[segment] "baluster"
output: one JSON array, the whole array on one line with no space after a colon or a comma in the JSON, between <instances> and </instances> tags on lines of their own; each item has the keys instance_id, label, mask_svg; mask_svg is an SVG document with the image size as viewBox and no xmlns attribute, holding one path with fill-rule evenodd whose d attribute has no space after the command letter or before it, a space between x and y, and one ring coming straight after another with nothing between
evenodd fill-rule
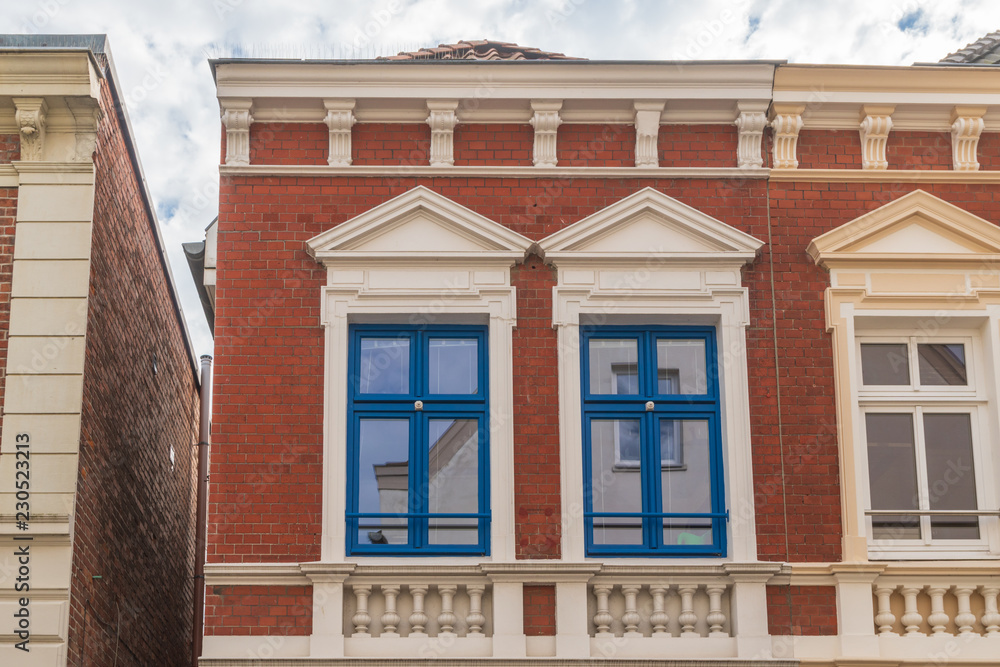
<instances>
[{"instance_id":1,"label":"baluster","mask_svg":"<svg viewBox=\"0 0 1000 667\"><path fill-rule=\"evenodd\" d=\"M408 588L413 601L413 610L409 617L410 631L408 637L426 637L425 628L428 618L424 610L424 606L425 596L429 587L425 585L410 585Z\"/></svg>"},{"instance_id":2,"label":"baluster","mask_svg":"<svg viewBox=\"0 0 1000 667\"><path fill-rule=\"evenodd\" d=\"M960 635L967 635L972 634L975 621L975 617L971 610L971 596L974 591L973 587L960 586L955 588L955 594L958 601L958 612L955 618L955 622L958 627L958 631Z\"/></svg>"},{"instance_id":3,"label":"baluster","mask_svg":"<svg viewBox=\"0 0 1000 667\"><path fill-rule=\"evenodd\" d=\"M593 621L596 627L595 637L611 637L610 626L614 619L609 611L608 599L613 587L606 584L594 584L594 592L597 598L597 612L594 617Z\"/></svg>"},{"instance_id":4,"label":"baluster","mask_svg":"<svg viewBox=\"0 0 1000 667\"><path fill-rule=\"evenodd\" d=\"M371 636L368 631L368 627L372 620L368 610L368 600L372 587L369 585L354 585L353 588L356 600L356 611L352 617L352 622L355 627L355 631L352 636L360 638L367 638Z\"/></svg>"},{"instance_id":5,"label":"baluster","mask_svg":"<svg viewBox=\"0 0 1000 667\"><path fill-rule=\"evenodd\" d=\"M400 589L400 585L382 585L381 590L383 594L385 602L385 610L381 617L383 628L380 638L398 638L397 627L400 621L400 617L396 610L396 603L398 594Z\"/></svg>"},{"instance_id":6,"label":"baluster","mask_svg":"<svg viewBox=\"0 0 1000 667\"><path fill-rule=\"evenodd\" d=\"M916 637L917 636L927 636L920 631L920 625L923 619L917 608L917 596L921 589L914 587L904 586L902 590L904 598L905 608L905 612L901 619L906 631L906 636Z\"/></svg>"},{"instance_id":7,"label":"baluster","mask_svg":"<svg viewBox=\"0 0 1000 667\"><path fill-rule=\"evenodd\" d=\"M898 636L893 631L893 627L897 618L891 610L891 596L895 587L880 586L876 588L876 594L878 601L878 613L876 614L875 621L878 626L879 633L885 635Z\"/></svg>"},{"instance_id":8,"label":"baluster","mask_svg":"<svg viewBox=\"0 0 1000 667\"><path fill-rule=\"evenodd\" d=\"M998 612L998 596L1000 596L1000 587L994 586L984 586L981 591L985 601L985 612L982 618L982 623L987 637L1000 638L1000 612Z\"/></svg>"},{"instance_id":9,"label":"baluster","mask_svg":"<svg viewBox=\"0 0 1000 667\"><path fill-rule=\"evenodd\" d=\"M653 612L650 617L650 622L652 625L652 632L653 636L670 636L666 626L669 621L669 616L665 610L665 597L670 586L658 585L654 584L649 588L653 599Z\"/></svg>"},{"instance_id":10,"label":"baluster","mask_svg":"<svg viewBox=\"0 0 1000 667\"><path fill-rule=\"evenodd\" d=\"M722 603L721 598L726 589L725 584L712 584L706 587L710 602L710 610L706 620L709 625L709 637L729 637L728 633L723 631L723 627L726 621L726 617L722 610Z\"/></svg>"},{"instance_id":11,"label":"baluster","mask_svg":"<svg viewBox=\"0 0 1000 667\"><path fill-rule=\"evenodd\" d=\"M642 636L638 629L638 625L641 619L637 611L637 607L636 598L641 586L636 584L626 584L622 586L622 592L625 597L625 611L622 617L622 621L625 627L624 637L640 637Z\"/></svg>"},{"instance_id":12,"label":"baluster","mask_svg":"<svg viewBox=\"0 0 1000 667\"><path fill-rule=\"evenodd\" d=\"M484 637L482 627L486 620L485 616L482 612L482 597L485 591L485 585L479 584L465 586L470 599L470 609L466 618L466 622L468 626L467 637Z\"/></svg>"},{"instance_id":13,"label":"baluster","mask_svg":"<svg viewBox=\"0 0 1000 667\"><path fill-rule=\"evenodd\" d=\"M697 585L686 584L679 586L679 591L681 598L681 612L679 619L681 626L681 637L700 637L699 633L695 632L695 626L697 619L693 606L693 598L697 589Z\"/></svg>"},{"instance_id":14,"label":"baluster","mask_svg":"<svg viewBox=\"0 0 1000 667\"><path fill-rule=\"evenodd\" d=\"M928 592L931 598L931 612L928 617L928 621L931 626L932 634L938 636L945 635L946 626L949 620L949 616L945 613L943 599L947 589L940 587L931 587Z\"/></svg>"},{"instance_id":15,"label":"baluster","mask_svg":"<svg viewBox=\"0 0 1000 667\"><path fill-rule=\"evenodd\" d=\"M438 592L441 597L441 602L442 610L438 617L439 631L438 636L455 636L453 629L458 617L453 612L453 599L457 589L457 585L438 585Z\"/></svg>"}]
</instances>

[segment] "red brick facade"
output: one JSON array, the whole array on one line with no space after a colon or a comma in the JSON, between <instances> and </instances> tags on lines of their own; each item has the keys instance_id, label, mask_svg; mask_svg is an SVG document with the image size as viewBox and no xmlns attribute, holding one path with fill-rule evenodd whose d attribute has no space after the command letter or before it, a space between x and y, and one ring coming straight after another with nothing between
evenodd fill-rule
<instances>
[{"instance_id":1,"label":"red brick facade","mask_svg":"<svg viewBox=\"0 0 1000 667\"><path fill-rule=\"evenodd\" d=\"M99 128L96 158L96 182L79 469L74 530L68 649L69 664L113 665L116 652L119 664L189 665L191 651L194 560L194 533L199 405L198 387L150 220L114 107L114 100L104 79L101 102L104 112Z\"/></svg>"},{"instance_id":2,"label":"red brick facade","mask_svg":"<svg viewBox=\"0 0 1000 667\"><path fill-rule=\"evenodd\" d=\"M206 594L206 617L205 634L209 636L269 635L276 636L306 636L312 632L311 614L312 608L312 588L308 586L210 586Z\"/></svg>"},{"instance_id":3,"label":"red brick facade","mask_svg":"<svg viewBox=\"0 0 1000 667\"><path fill-rule=\"evenodd\" d=\"M321 530L324 342L319 320L319 292L327 273L305 251L307 240L420 184L536 241L649 186L766 242L741 277L751 299L747 344L757 552L760 560L782 562L837 562L842 560L842 525L832 344L825 325L824 296L830 277L805 253L810 240L919 187L988 220L1000 217L1000 194L993 185L790 182L762 179L720 178L468 177L271 176L223 175L221 182L216 334L216 403L209 539L209 562L299 562L319 559ZM514 494L516 554L519 559L559 559L564 510L560 496L558 350L551 312L555 271L535 255L513 269L511 283L517 290L517 326L514 331ZM662 125L658 136L662 167L735 167L738 135L734 127L720 125ZM772 634L828 635L838 633L833 587L767 587ZM631 125L564 125L558 129L559 166L632 166L635 134ZM455 132L456 165L529 165L532 133L528 125L459 125ZM353 130L354 165L426 164L430 129L425 125L359 124ZM861 146L857 131L802 130L799 139L800 168L861 169ZM894 132L889 142L890 168L950 169L950 144L942 133ZM548 628L555 613L552 587L525 586L525 628ZM320 138L314 127L302 127L298 134L284 129L280 148L299 154L313 150ZM1000 166L997 135L984 135L979 155L984 168ZM225 599L208 607L211 628L229 627ZM738 498L730 509L735 516L746 512Z\"/></svg>"},{"instance_id":4,"label":"red brick facade","mask_svg":"<svg viewBox=\"0 0 1000 667\"><path fill-rule=\"evenodd\" d=\"M768 626L770 635L817 636L833 636L838 635L836 588L831 586L768 585L767 591Z\"/></svg>"},{"instance_id":5,"label":"red brick facade","mask_svg":"<svg viewBox=\"0 0 1000 667\"><path fill-rule=\"evenodd\" d=\"M554 636L556 632L556 602L555 585L525 585L523 589L524 621L524 631L526 636Z\"/></svg>"},{"instance_id":6,"label":"red brick facade","mask_svg":"<svg viewBox=\"0 0 1000 667\"><path fill-rule=\"evenodd\" d=\"M0 188L0 407L3 403L6 380L8 339L10 308L12 271L17 201L17 188ZM3 414L0 410L0 428L3 423Z\"/></svg>"}]
</instances>

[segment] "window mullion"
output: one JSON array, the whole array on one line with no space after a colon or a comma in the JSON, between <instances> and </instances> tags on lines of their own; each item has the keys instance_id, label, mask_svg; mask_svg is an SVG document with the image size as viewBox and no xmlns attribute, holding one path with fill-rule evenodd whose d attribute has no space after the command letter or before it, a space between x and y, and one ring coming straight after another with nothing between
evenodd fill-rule
<instances>
[{"instance_id":1,"label":"window mullion","mask_svg":"<svg viewBox=\"0 0 1000 667\"><path fill-rule=\"evenodd\" d=\"M915 405L913 414L916 466L917 472L918 506L919 510L929 510L929 472L927 468L923 413L923 406ZM919 519L922 541L926 544L931 544L931 517L927 515L921 515Z\"/></svg>"}]
</instances>

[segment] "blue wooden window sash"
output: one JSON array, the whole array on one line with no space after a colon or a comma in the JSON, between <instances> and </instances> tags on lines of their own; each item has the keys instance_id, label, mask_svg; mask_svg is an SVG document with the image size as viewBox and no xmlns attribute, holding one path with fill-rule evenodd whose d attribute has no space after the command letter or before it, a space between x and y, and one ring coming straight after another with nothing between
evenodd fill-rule
<instances>
[{"instance_id":1,"label":"blue wooden window sash","mask_svg":"<svg viewBox=\"0 0 1000 667\"><path fill-rule=\"evenodd\" d=\"M725 508L724 475L721 447L721 422L717 348L714 328L701 326L603 326L584 329L581 333L581 377L585 510L584 515L586 552L590 556L708 556L722 557L726 555L726 525L729 513ZM657 443L660 418L707 420L709 435L709 461L712 513L665 513L655 510L662 509L662 484L660 448ZM593 511L592 474L591 423L593 419L638 419L640 423L640 465L642 512L617 512L599 513ZM706 394L658 394L657 340L703 340L705 345ZM591 394L590 340L636 340L639 394ZM594 519L631 516L641 520L643 545L598 545L594 543ZM711 520L712 545L669 545L663 543L663 518L703 518ZM647 412L645 403L654 401L655 409Z\"/></svg>"},{"instance_id":2,"label":"blue wooden window sash","mask_svg":"<svg viewBox=\"0 0 1000 667\"><path fill-rule=\"evenodd\" d=\"M348 362L349 374L347 472L346 546L348 555L396 555L419 556L452 555L489 555L490 531L488 362L487 357L488 332L486 326L460 325L430 325L417 328L404 326L359 324L350 326ZM364 418L403 419L409 420L408 512L397 514L359 511L360 446L359 425ZM428 440L430 419L476 419L478 427L478 512L428 512L429 462ZM362 338L406 338L409 342L409 394L364 394L360 392L360 345ZM477 339L477 394L430 394L429 363L430 340L443 338ZM465 545L429 545L429 523L434 518L476 518L477 543ZM377 545L359 543L358 534L366 519L378 519L391 517L406 518L408 539L405 545ZM413 403L418 400L424 401L422 410L416 411Z\"/></svg>"}]
</instances>

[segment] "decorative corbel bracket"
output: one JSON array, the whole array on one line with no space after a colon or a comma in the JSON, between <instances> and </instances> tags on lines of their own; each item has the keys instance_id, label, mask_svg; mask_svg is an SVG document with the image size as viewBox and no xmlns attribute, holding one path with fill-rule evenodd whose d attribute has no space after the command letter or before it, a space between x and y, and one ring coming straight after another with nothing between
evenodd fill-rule
<instances>
[{"instance_id":1,"label":"decorative corbel bracket","mask_svg":"<svg viewBox=\"0 0 1000 667\"><path fill-rule=\"evenodd\" d=\"M794 169L798 167L797 152L797 141L799 133L803 125L802 114L805 109L805 105L797 104L782 104L776 103L772 105L773 117L770 123L774 133L773 142L773 167L779 169Z\"/></svg>"},{"instance_id":2,"label":"decorative corbel bracket","mask_svg":"<svg viewBox=\"0 0 1000 667\"><path fill-rule=\"evenodd\" d=\"M735 122L739 135L737 151L737 166L741 168L759 168L763 166L763 159L761 151L763 134L763 130L767 125L767 112L768 101L738 101L737 106L738 115Z\"/></svg>"},{"instance_id":3,"label":"decorative corbel bracket","mask_svg":"<svg viewBox=\"0 0 1000 667\"><path fill-rule=\"evenodd\" d=\"M636 141L635 150L635 167L659 167L659 153L658 138L661 116L665 105L665 101L634 101Z\"/></svg>"},{"instance_id":4,"label":"decorative corbel bracket","mask_svg":"<svg viewBox=\"0 0 1000 667\"><path fill-rule=\"evenodd\" d=\"M24 161L41 161L43 157L46 129L47 104L44 98L12 98L16 109L15 120L19 129L21 146L20 159Z\"/></svg>"},{"instance_id":5,"label":"decorative corbel bracket","mask_svg":"<svg viewBox=\"0 0 1000 667\"><path fill-rule=\"evenodd\" d=\"M534 129L533 164L537 167L557 167L557 131L562 122L559 112L562 106L562 100L531 100L531 107L534 113L530 123Z\"/></svg>"},{"instance_id":6,"label":"decorative corbel bracket","mask_svg":"<svg viewBox=\"0 0 1000 667\"><path fill-rule=\"evenodd\" d=\"M454 128L459 122L456 113L458 100L427 100L428 115L427 122L431 129L430 166L454 166Z\"/></svg>"},{"instance_id":7,"label":"decorative corbel bracket","mask_svg":"<svg viewBox=\"0 0 1000 667\"><path fill-rule=\"evenodd\" d=\"M81 98L66 98L66 103L74 119L75 127L74 131L75 139L74 151L71 157L71 161L78 162L87 162L92 161L97 142L98 124L102 115L102 111L94 99L87 97Z\"/></svg>"},{"instance_id":8,"label":"decorative corbel bracket","mask_svg":"<svg viewBox=\"0 0 1000 667\"><path fill-rule=\"evenodd\" d=\"M328 164L332 166L349 166L352 162L352 128L356 121L353 111L356 103L355 99L325 99L324 103L327 113L323 122L329 127Z\"/></svg>"},{"instance_id":9,"label":"decorative corbel bracket","mask_svg":"<svg viewBox=\"0 0 1000 667\"><path fill-rule=\"evenodd\" d=\"M894 111L894 106L866 105L861 109L859 130L862 147L862 168L866 170L887 170L886 148L887 140L892 127L891 115Z\"/></svg>"},{"instance_id":10,"label":"decorative corbel bracket","mask_svg":"<svg viewBox=\"0 0 1000 667\"><path fill-rule=\"evenodd\" d=\"M221 101L222 109L221 113L222 121L226 128L226 165L250 165L250 141L249 134L250 126L253 121L251 111L253 104L253 100L248 98L230 98Z\"/></svg>"},{"instance_id":11,"label":"decorative corbel bracket","mask_svg":"<svg viewBox=\"0 0 1000 667\"><path fill-rule=\"evenodd\" d=\"M985 128L983 117L988 109L984 106L958 106L953 109L951 117L951 126L953 165L953 169L957 171L978 171L980 167L977 154L979 141L981 134Z\"/></svg>"}]
</instances>

